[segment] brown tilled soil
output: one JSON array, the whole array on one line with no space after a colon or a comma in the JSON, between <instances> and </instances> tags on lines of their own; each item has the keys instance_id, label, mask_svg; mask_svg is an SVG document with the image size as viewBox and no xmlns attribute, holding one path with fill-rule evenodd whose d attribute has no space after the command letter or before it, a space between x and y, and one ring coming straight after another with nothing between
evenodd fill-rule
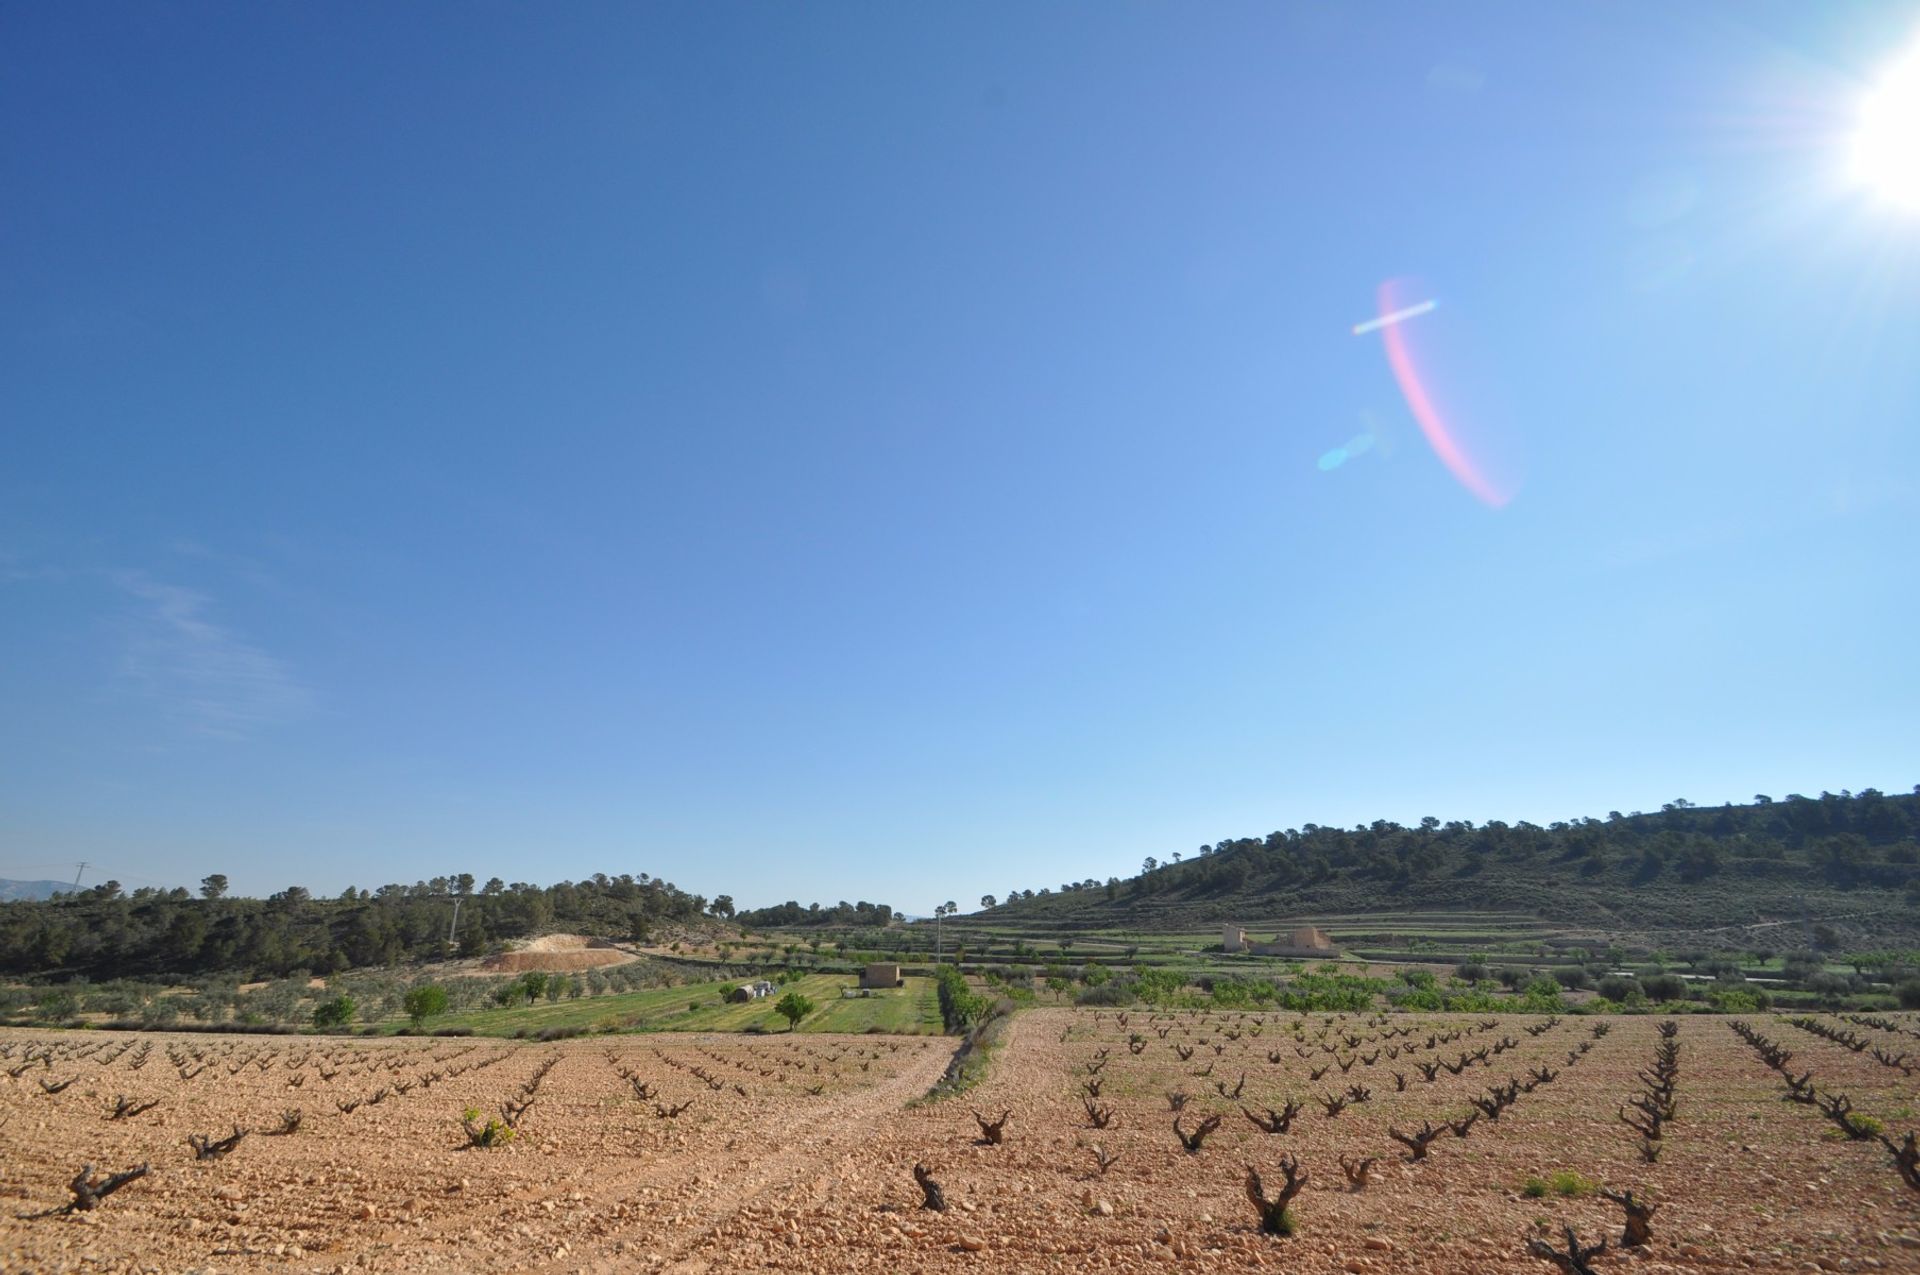
<instances>
[{"instance_id":1,"label":"brown tilled soil","mask_svg":"<svg viewBox=\"0 0 1920 1275\"><path fill-rule=\"evenodd\" d=\"M628 1036L546 1045L458 1039L397 1041L0 1032L0 1269L11 1271L914 1272L1091 1271L1552 1272L1523 1246L1571 1221L1585 1240L1620 1236L1620 1209L1596 1195L1526 1197L1522 1182L1566 1170L1658 1201L1651 1251L1599 1257L1597 1271L1920 1271L1920 1202L1877 1144L1841 1141L1815 1109L1780 1102L1781 1084L1721 1018L1682 1019L1678 1111L1651 1166L1615 1113L1656 1051L1655 1020L1571 1018L1536 1037L1527 1018L1363 1017L1064 1011L1022 1014L984 1084L961 1099L909 1107L943 1072L951 1042L900 1038ZM1753 1025L1795 1053L1791 1064L1898 1133L1919 1125L1920 1079L1763 1016ZM1386 1129L1465 1115L1469 1098L1542 1065L1559 1073L1462 1139L1444 1134L1421 1164L1404 1163ZM1274 1185L1287 1152L1308 1170L1292 1239L1260 1235L1241 1184L1251 1163ZM53 1215L82 1161L113 1172L145 1161L154 1167L90 1213ZM532 1086L534 1101L506 1148L463 1150L462 1108L494 1115ZM1226 1120L1196 1155L1176 1143L1166 1093L1188 1092L1186 1129L1211 1112ZM1428 1084L1413 1065L1508 1040L1514 1045ZM1259 1131L1238 1109L1280 1107L1290 1095L1307 1104L1286 1135ZM196 1162L187 1134L227 1135L236 1125L254 1130L226 1157ZM951 1204L945 1215L922 1211L911 1167L929 1164ZM1003 1146L980 1145L970 1109L1008 1118ZM1339 1156L1380 1158L1364 1191L1349 1190ZM1355 1084L1372 1095L1333 1118L1315 1099ZM1092 1078L1114 1123L1092 1131L1080 1099ZM127 1120L107 1118L116 1095L159 1104ZM297 1133L267 1136L287 1108L304 1113ZM1892 1049L1920 1040L1855 1026ZM1094 1169L1092 1143L1118 1158L1103 1177ZM655 1092L642 1100L623 1071ZM658 1107L692 1101L676 1118Z\"/></svg>"}]
</instances>

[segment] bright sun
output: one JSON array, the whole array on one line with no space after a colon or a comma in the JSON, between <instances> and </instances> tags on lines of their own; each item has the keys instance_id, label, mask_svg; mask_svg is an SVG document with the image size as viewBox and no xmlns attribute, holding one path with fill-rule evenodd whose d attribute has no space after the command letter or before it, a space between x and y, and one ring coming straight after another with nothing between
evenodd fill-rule
<instances>
[{"instance_id":1,"label":"bright sun","mask_svg":"<svg viewBox=\"0 0 1920 1275\"><path fill-rule=\"evenodd\" d=\"M1854 178L1883 196L1910 209L1920 211L1920 46L1914 47L1893 64L1863 102L1853 142L1851 168Z\"/></svg>"}]
</instances>

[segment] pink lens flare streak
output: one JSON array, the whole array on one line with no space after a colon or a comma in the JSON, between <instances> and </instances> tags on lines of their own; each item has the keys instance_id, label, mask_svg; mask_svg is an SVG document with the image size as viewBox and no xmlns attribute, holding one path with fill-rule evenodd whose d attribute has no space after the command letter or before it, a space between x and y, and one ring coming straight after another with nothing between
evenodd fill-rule
<instances>
[{"instance_id":1,"label":"pink lens flare streak","mask_svg":"<svg viewBox=\"0 0 1920 1275\"><path fill-rule=\"evenodd\" d=\"M1438 306L1437 299L1429 299L1377 317L1352 326L1351 332L1355 335L1362 335L1433 312Z\"/></svg>"},{"instance_id":2,"label":"pink lens flare streak","mask_svg":"<svg viewBox=\"0 0 1920 1275\"><path fill-rule=\"evenodd\" d=\"M1430 446L1451 474L1477 498L1490 507L1499 509L1509 502L1513 492L1502 490L1480 471L1448 426L1443 415L1420 375L1406 337L1404 323L1388 323L1379 328L1393 376L1412 414ZM1377 295L1382 317L1395 312L1392 283L1381 285Z\"/></svg>"}]
</instances>

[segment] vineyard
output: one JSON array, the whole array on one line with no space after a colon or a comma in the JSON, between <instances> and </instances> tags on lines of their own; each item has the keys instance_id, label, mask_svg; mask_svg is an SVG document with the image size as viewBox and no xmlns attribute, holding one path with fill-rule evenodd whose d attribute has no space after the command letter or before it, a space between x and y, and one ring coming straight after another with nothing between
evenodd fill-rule
<instances>
[{"instance_id":1,"label":"vineyard","mask_svg":"<svg viewBox=\"0 0 1920 1275\"><path fill-rule=\"evenodd\" d=\"M543 1044L455 1038L380 1040L35 1032L0 1036L1 1250L18 1270L561 1271L1239 1270L1475 1272L1920 1269L1920 1028L1910 1016L1748 1017L1363 1015L1038 1009L1012 1019L980 1082L954 1098L922 1100L949 1067L948 1041L882 1036L621 1036Z\"/></svg>"}]
</instances>

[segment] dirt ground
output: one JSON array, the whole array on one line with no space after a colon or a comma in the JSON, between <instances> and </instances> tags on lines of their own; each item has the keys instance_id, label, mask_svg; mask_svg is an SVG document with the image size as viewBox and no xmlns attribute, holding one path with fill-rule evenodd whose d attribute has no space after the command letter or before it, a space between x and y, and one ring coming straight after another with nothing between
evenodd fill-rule
<instances>
[{"instance_id":1,"label":"dirt ground","mask_svg":"<svg viewBox=\"0 0 1920 1275\"><path fill-rule=\"evenodd\" d=\"M569 972L626 964L636 959L635 955L604 940L575 935L550 935L532 940L506 953L484 958L479 963L478 972L487 974L514 973L530 971Z\"/></svg>"},{"instance_id":2,"label":"dirt ground","mask_svg":"<svg viewBox=\"0 0 1920 1275\"><path fill-rule=\"evenodd\" d=\"M1877 1143L1846 1142L1814 1108L1781 1102L1781 1082L1720 1017L1681 1019L1678 1109L1652 1165L1615 1114L1655 1056L1655 1020L1572 1017L1535 1036L1542 1019L1202 1014L1039 1009L1019 1016L985 1083L961 1099L909 1107L943 1072L952 1041L872 1036L628 1036L541 1045L460 1039L391 1041L0 1031L0 1268L7 1271L966 1272L1049 1271L1551 1272L1523 1246L1571 1221L1587 1242L1620 1235L1620 1208L1596 1195L1528 1197L1522 1184L1564 1169L1659 1202L1651 1250L1598 1257L1598 1271L1920 1271L1920 1202ZM1792 1065L1898 1134L1919 1125L1920 1079L1768 1016L1752 1025L1794 1053ZM1556 1074L1462 1139L1444 1133L1421 1163L1405 1164L1386 1130L1465 1116L1470 1098L1541 1067ZM1308 1171L1293 1238L1260 1235L1242 1184L1250 1163L1275 1187L1288 1152ZM153 1169L90 1212L53 1215L82 1161L112 1172L146 1161ZM507 1147L467 1150L458 1117L469 1105L492 1117L532 1088L534 1101ZM1175 1140L1167 1093L1186 1091L1184 1129L1215 1112L1225 1120L1196 1155ZM1306 1104L1287 1134L1267 1134L1245 1118L1293 1097ZM197 1162L187 1135L226 1136L236 1125L253 1130L227 1156ZM951 1204L945 1215L924 1211L910 1170L928 1164ZM1485 1047L1490 1059L1426 1082L1417 1067ZM981 1145L971 1111L1009 1115L1003 1146ZM1318 1100L1357 1084L1371 1095L1331 1118ZM1351 1190L1338 1161L1377 1156L1365 1189ZM1090 1080L1113 1121L1094 1131L1082 1103ZM1892 1054L1920 1038L1853 1025ZM123 1120L108 1117L118 1095L159 1105ZM268 1134L290 1108L303 1112L297 1133ZM1103 1176L1094 1167L1093 1143L1117 1158Z\"/></svg>"}]
</instances>

